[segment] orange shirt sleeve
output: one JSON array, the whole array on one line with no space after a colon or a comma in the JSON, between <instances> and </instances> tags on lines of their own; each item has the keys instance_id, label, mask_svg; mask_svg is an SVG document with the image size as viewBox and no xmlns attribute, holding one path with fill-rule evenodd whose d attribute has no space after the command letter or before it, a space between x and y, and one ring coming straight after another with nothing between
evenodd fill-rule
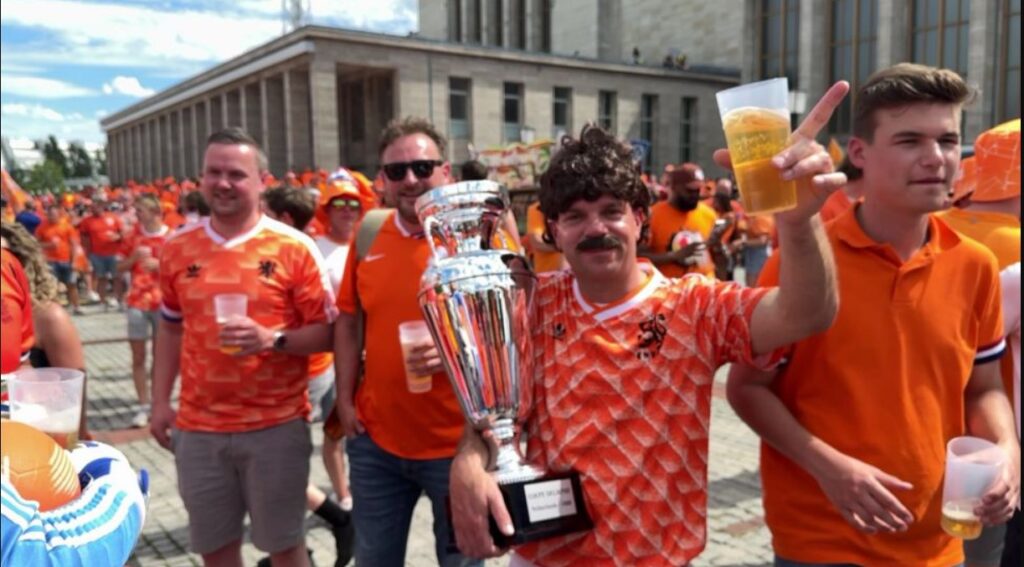
<instances>
[{"instance_id":1,"label":"orange shirt sleeve","mask_svg":"<svg viewBox=\"0 0 1024 567\"><path fill-rule=\"evenodd\" d=\"M182 318L180 301L177 295L174 284L177 276L176 269L179 263L176 258L178 247L170 243L162 250L159 259L159 284L161 295L161 312L164 319L174 322L181 322Z\"/></svg>"},{"instance_id":2,"label":"orange shirt sleeve","mask_svg":"<svg viewBox=\"0 0 1024 567\"><path fill-rule=\"evenodd\" d=\"M771 369L781 360L783 350L779 350L760 356L754 355L751 344L750 323L755 308L769 290L762 288L745 288L735 283L716 281L712 283L702 284L701 293L695 294L705 306L697 328L697 336L707 336L714 347L716 363L720 365L729 362L738 362L765 370Z\"/></svg>"},{"instance_id":3,"label":"orange shirt sleeve","mask_svg":"<svg viewBox=\"0 0 1024 567\"><path fill-rule=\"evenodd\" d=\"M1005 351L1001 282L997 262L994 255L990 255L990 263L980 272L975 301L975 312L979 326L978 342L975 363L979 364L998 359Z\"/></svg>"},{"instance_id":4,"label":"orange shirt sleeve","mask_svg":"<svg viewBox=\"0 0 1024 567\"><path fill-rule=\"evenodd\" d=\"M8 373L17 370L34 344L34 331L32 318L30 289L21 264L13 254L5 249L0 252L0 279L2 283L0 294L0 319L2 323L4 339L0 349L0 372Z\"/></svg>"},{"instance_id":5,"label":"orange shirt sleeve","mask_svg":"<svg viewBox=\"0 0 1024 567\"><path fill-rule=\"evenodd\" d=\"M296 264L293 268L295 276L295 286L292 291L295 308L304 325L328 322L333 322L337 314L335 303L327 269L319 257L319 253L310 239L309 244L312 248L302 247L295 259Z\"/></svg>"}]
</instances>

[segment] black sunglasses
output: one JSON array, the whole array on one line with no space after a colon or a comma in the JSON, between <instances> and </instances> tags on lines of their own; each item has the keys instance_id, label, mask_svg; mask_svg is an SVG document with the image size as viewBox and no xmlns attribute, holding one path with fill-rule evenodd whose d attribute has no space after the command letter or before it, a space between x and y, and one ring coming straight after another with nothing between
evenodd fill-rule
<instances>
[{"instance_id":1,"label":"black sunglasses","mask_svg":"<svg viewBox=\"0 0 1024 567\"><path fill-rule=\"evenodd\" d=\"M411 168L415 176L419 179L424 179L429 177L433 174L434 168L443 164L445 162L438 160L417 160L409 162L396 162L382 165L382 168L387 178L393 182L398 182L402 180L406 177L407 170Z\"/></svg>"}]
</instances>

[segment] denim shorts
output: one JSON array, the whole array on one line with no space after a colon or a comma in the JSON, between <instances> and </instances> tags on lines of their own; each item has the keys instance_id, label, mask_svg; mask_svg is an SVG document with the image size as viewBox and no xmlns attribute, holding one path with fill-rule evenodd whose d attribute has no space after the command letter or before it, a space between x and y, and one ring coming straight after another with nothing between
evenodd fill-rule
<instances>
[{"instance_id":1,"label":"denim shorts","mask_svg":"<svg viewBox=\"0 0 1024 567\"><path fill-rule=\"evenodd\" d=\"M117 258L115 255L106 256L94 254L90 254L89 258L95 277L108 277L112 278L116 276Z\"/></svg>"},{"instance_id":2,"label":"denim shorts","mask_svg":"<svg viewBox=\"0 0 1024 567\"><path fill-rule=\"evenodd\" d=\"M74 271L70 262L55 262L51 261L49 264L54 275L58 282L67 285L72 285L76 283L77 279Z\"/></svg>"}]
</instances>

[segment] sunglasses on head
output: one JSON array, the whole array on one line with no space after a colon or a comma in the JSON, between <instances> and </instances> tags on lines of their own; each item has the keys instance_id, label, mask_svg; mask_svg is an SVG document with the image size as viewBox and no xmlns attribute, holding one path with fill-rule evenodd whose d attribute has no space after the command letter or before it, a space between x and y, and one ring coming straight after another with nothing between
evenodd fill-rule
<instances>
[{"instance_id":1,"label":"sunglasses on head","mask_svg":"<svg viewBox=\"0 0 1024 567\"><path fill-rule=\"evenodd\" d=\"M398 182L402 180L406 177L407 170L411 168L415 176L419 179L426 179L432 175L435 167L442 165L445 162L438 160L417 160L409 162L396 162L383 165L382 169L388 179L394 182Z\"/></svg>"},{"instance_id":2,"label":"sunglasses on head","mask_svg":"<svg viewBox=\"0 0 1024 567\"><path fill-rule=\"evenodd\" d=\"M329 206L335 209L342 209L346 208L353 209L360 209L361 205L358 200L350 199L334 199L329 202Z\"/></svg>"}]
</instances>

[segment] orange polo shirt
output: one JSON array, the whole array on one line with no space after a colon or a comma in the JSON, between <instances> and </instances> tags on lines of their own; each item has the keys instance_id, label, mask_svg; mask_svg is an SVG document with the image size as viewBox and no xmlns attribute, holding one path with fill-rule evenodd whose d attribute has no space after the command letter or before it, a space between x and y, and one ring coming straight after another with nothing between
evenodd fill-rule
<instances>
[{"instance_id":1,"label":"orange polo shirt","mask_svg":"<svg viewBox=\"0 0 1024 567\"><path fill-rule=\"evenodd\" d=\"M851 208L853 203L843 190L840 189L828 197L819 212L822 222L826 223L839 216Z\"/></svg>"},{"instance_id":2,"label":"orange polo shirt","mask_svg":"<svg viewBox=\"0 0 1024 567\"><path fill-rule=\"evenodd\" d=\"M398 224L394 212L385 221L363 260L358 261L354 253L349 253L338 296L338 309L354 315L357 292L365 317L365 355L364 376L356 393L357 416L374 442L387 452L408 459L429 459L448 458L454 455L463 430L464 418L447 376L443 371L433 375L431 391L424 393L410 393L407 386L404 362L398 335L398 327L401 322L424 319L418 301L420 279L430 257L430 250L422 234L411 234Z\"/></svg>"},{"instance_id":3,"label":"orange polo shirt","mask_svg":"<svg viewBox=\"0 0 1024 567\"><path fill-rule=\"evenodd\" d=\"M49 244L42 248L46 257L47 261L67 263L71 262L73 249L79 245L78 232L67 219L63 218L55 223L45 222L37 231L36 237L41 244Z\"/></svg>"},{"instance_id":4,"label":"orange polo shirt","mask_svg":"<svg viewBox=\"0 0 1024 567\"><path fill-rule=\"evenodd\" d=\"M666 201L654 205L651 209L649 248L656 253L664 253L678 250L693 242L707 242L717 216L714 210L701 202L695 209L684 213ZM707 252L703 261L695 266L683 266L672 262L657 265L658 270L667 277L680 277L689 273L700 273L714 278L714 266Z\"/></svg>"},{"instance_id":5,"label":"orange polo shirt","mask_svg":"<svg viewBox=\"0 0 1024 567\"><path fill-rule=\"evenodd\" d=\"M532 251L533 266L535 273L540 273L561 270L564 264L563 255L557 252L536 251ZM545 219L543 214L539 208L539 203L535 202L528 207L527 214L527 233L533 235L540 239L543 235L545 230Z\"/></svg>"},{"instance_id":6,"label":"orange polo shirt","mask_svg":"<svg viewBox=\"0 0 1024 567\"><path fill-rule=\"evenodd\" d=\"M798 342L773 387L779 398L808 431L837 449L914 485L910 491L892 491L916 518L906 533L865 535L848 524L808 473L763 442L761 452L765 520L772 533L775 553L790 560L813 563L850 563L875 566L905 566L947 567L963 561L962 542L945 534L939 525L946 442L965 432L964 390L974 366L995 359L1005 350L999 274L993 255L973 240L962 238L935 216L931 216L928 242L910 259L903 263L890 246L877 243L864 233L855 217L856 206L827 227L837 264L841 302L837 319L828 331ZM778 255L767 262L760 284L778 282Z\"/></svg>"}]
</instances>

